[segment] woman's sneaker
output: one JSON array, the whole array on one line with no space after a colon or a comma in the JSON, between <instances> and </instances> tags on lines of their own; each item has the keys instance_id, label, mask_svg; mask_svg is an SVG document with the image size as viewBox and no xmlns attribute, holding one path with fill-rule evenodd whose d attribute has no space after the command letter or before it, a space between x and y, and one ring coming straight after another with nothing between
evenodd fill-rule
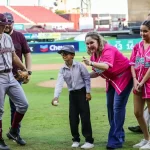
<instances>
[{"instance_id":1,"label":"woman's sneaker","mask_svg":"<svg viewBox=\"0 0 150 150\"><path fill-rule=\"evenodd\" d=\"M145 146L140 147L140 150L150 150L150 141L148 141L147 144L143 145Z\"/></svg>"},{"instance_id":2,"label":"woman's sneaker","mask_svg":"<svg viewBox=\"0 0 150 150\"><path fill-rule=\"evenodd\" d=\"M72 146L70 147L75 148L79 147L80 143L78 142L73 142Z\"/></svg>"},{"instance_id":3,"label":"woman's sneaker","mask_svg":"<svg viewBox=\"0 0 150 150\"><path fill-rule=\"evenodd\" d=\"M148 143L148 140L142 139L140 142L140 143L133 145L133 148L140 148Z\"/></svg>"}]
</instances>

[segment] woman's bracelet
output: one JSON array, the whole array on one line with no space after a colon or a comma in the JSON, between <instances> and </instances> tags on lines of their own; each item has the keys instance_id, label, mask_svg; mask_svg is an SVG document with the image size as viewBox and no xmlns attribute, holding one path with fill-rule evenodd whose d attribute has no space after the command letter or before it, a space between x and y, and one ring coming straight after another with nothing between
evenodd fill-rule
<instances>
[{"instance_id":1,"label":"woman's bracelet","mask_svg":"<svg viewBox=\"0 0 150 150\"><path fill-rule=\"evenodd\" d=\"M92 66L93 66L94 63L91 61L89 65Z\"/></svg>"}]
</instances>

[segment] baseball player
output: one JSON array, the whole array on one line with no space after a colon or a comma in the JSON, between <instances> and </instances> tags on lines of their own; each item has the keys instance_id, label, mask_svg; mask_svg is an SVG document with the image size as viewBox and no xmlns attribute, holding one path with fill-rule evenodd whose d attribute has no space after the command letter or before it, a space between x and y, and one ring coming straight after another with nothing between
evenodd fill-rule
<instances>
[{"instance_id":1,"label":"baseball player","mask_svg":"<svg viewBox=\"0 0 150 150\"><path fill-rule=\"evenodd\" d=\"M26 70L26 68L20 60L18 56L16 55L15 50L11 37L7 34L4 33L5 25L9 24L6 18L3 14L0 14L0 149L3 150L10 150L8 146L5 143L2 137L2 117L4 110L4 101L6 93L9 96L16 107L16 111L15 112L13 121L10 129L8 135L15 141L17 141L19 136L18 132L18 128L19 124L23 118L28 108L28 102L26 97L22 88L15 78L14 77L12 71L12 63L14 63L22 70Z\"/></svg>"},{"instance_id":2,"label":"baseball player","mask_svg":"<svg viewBox=\"0 0 150 150\"><path fill-rule=\"evenodd\" d=\"M32 74L31 69L31 56L30 49L26 40L23 34L22 33L17 31L13 29L14 21L14 19L11 13L6 13L8 12L4 13L4 15L7 19L10 24L6 25L5 28L4 32L10 35L12 39L15 49L15 51L17 55L20 59L22 62L22 56L24 56L25 64L29 74L30 75ZM14 104L10 99L9 102L10 100L11 116L11 124L12 124L14 116L14 114L16 110L16 108ZM15 77L17 77L17 70L19 69L17 65L13 64L13 69L12 71ZM25 140L24 140L19 136L17 143L21 145L25 145L26 144ZM31 76L28 76L28 78L25 82L27 83L28 82L30 78L29 77ZM18 132L20 135L20 124L18 128ZM10 137L8 133L7 136L10 140L12 138ZM21 85L22 83L23 82L18 80L18 81Z\"/></svg>"}]
</instances>

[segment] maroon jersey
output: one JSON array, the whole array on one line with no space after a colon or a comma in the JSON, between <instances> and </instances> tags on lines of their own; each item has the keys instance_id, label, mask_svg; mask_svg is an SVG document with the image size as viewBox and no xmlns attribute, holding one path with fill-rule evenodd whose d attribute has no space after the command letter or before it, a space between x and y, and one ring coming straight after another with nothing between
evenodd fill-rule
<instances>
[{"instance_id":1,"label":"maroon jersey","mask_svg":"<svg viewBox=\"0 0 150 150\"><path fill-rule=\"evenodd\" d=\"M13 33L10 35L12 39L14 45L15 51L17 55L20 59L23 63L23 57L22 59L23 54L25 54L30 53L30 49L28 44L23 34L20 32L13 30ZM18 69L19 69L14 63L13 65L13 69L12 71L14 75L16 74Z\"/></svg>"}]
</instances>

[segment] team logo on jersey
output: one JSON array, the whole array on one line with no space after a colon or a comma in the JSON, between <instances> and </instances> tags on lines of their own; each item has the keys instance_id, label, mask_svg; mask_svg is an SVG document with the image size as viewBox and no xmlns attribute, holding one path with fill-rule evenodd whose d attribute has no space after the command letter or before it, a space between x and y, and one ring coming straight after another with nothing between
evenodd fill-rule
<instances>
[{"instance_id":1,"label":"team logo on jersey","mask_svg":"<svg viewBox=\"0 0 150 150\"><path fill-rule=\"evenodd\" d=\"M48 50L48 45L40 45L40 51L43 52L47 52Z\"/></svg>"},{"instance_id":2,"label":"team logo on jersey","mask_svg":"<svg viewBox=\"0 0 150 150\"><path fill-rule=\"evenodd\" d=\"M144 58L144 57L139 58L141 57L137 57L135 61L135 63L139 65L140 64L144 64L145 59Z\"/></svg>"},{"instance_id":3,"label":"team logo on jersey","mask_svg":"<svg viewBox=\"0 0 150 150\"><path fill-rule=\"evenodd\" d=\"M150 59L150 56L146 56L147 59Z\"/></svg>"}]
</instances>

